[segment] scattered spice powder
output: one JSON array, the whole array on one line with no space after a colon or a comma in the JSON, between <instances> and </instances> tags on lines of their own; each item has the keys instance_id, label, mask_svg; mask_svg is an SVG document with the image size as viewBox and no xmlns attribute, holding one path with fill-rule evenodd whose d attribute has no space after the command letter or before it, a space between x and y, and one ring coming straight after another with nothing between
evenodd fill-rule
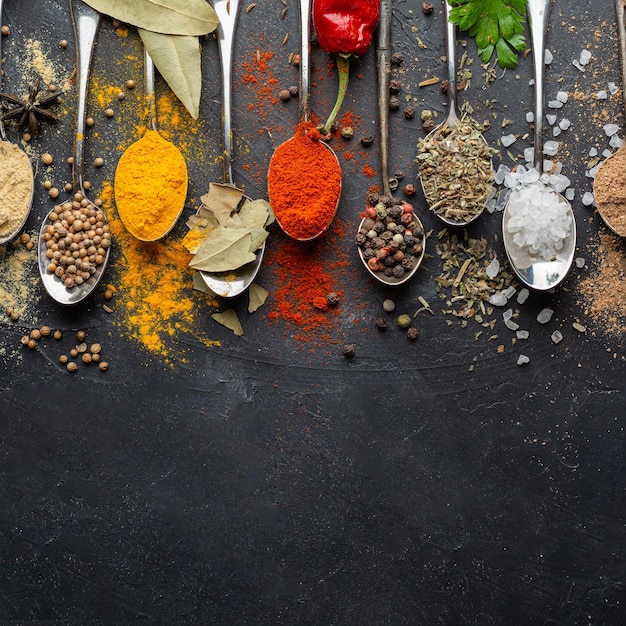
<instances>
[{"instance_id":1,"label":"scattered spice powder","mask_svg":"<svg viewBox=\"0 0 626 626\"><path fill-rule=\"evenodd\" d=\"M277 103L278 99L277 90L279 80L274 77L269 63L274 56L274 52L267 50L265 51L255 50L248 53L250 60L242 62L240 69L243 73L241 80L242 84L248 87L249 91L252 95L252 99L248 104L248 110L255 113L260 119L266 120L268 113L268 104L273 105Z\"/></svg>"},{"instance_id":2,"label":"scattered spice powder","mask_svg":"<svg viewBox=\"0 0 626 626\"><path fill-rule=\"evenodd\" d=\"M320 134L311 122L302 122L294 128L294 137L277 148L270 161L268 176L268 190L270 202L276 218L280 225L288 234L297 239L309 239L319 234L330 224L335 213L341 190L341 169L335 155L319 140Z\"/></svg>"},{"instance_id":3,"label":"scattered spice powder","mask_svg":"<svg viewBox=\"0 0 626 626\"><path fill-rule=\"evenodd\" d=\"M596 264L596 270L578 283L578 301L586 316L595 326L602 329L606 334L623 340L626 335L626 250L623 239L609 232L599 234L599 243L595 246Z\"/></svg>"}]
</instances>

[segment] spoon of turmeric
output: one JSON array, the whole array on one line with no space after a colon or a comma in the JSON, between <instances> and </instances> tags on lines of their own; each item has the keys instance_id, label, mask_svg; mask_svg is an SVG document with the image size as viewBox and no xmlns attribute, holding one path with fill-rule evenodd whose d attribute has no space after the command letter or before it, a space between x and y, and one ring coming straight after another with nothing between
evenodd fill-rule
<instances>
[{"instance_id":1,"label":"spoon of turmeric","mask_svg":"<svg viewBox=\"0 0 626 626\"><path fill-rule=\"evenodd\" d=\"M287 235L299 241L311 241L323 234L329 227L337 211L342 185L342 174L340 165L334 151L320 139L320 133L309 120L310 42L311 0L300 0L301 49L300 62L300 84L299 93L300 123L294 128L294 136L277 147L270 161L268 175L268 189L269 199L277 222Z\"/></svg>"},{"instance_id":2,"label":"spoon of turmeric","mask_svg":"<svg viewBox=\"0 0 626 626\"><path fill-rule=\"evenodd\" d=\"M183 156L178 147L163 137L157 129L157 122L154 75L154 63L146 50L144 56L144 70L145 96L149 118L148 123L149 127L141 138L126 149L119 161L116 169L114 183L115 200L119 216L128 231L139 240L149 242L158 240L166 236L174 227L184 208L187 193L188 181L187 167Z\"/></svg>"}]
</instances>

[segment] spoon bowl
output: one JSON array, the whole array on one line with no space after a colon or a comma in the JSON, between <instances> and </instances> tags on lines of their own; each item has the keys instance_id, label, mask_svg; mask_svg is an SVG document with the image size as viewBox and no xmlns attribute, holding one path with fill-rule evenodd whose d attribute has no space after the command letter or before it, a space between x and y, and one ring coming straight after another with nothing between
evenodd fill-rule
<instances>
[{"instance_id":1,"label":"spoon bowl","mask_svg":"<svg viewBox=\"0 0 626 626\"><path fill-rule=\"evenodd\" d=\"M594 196L599 214L608 228L621 237L626 237L626 199L616 190L614 186L624 189L626 182L623 172L626 168L622 166L618 168L623 174L620 176L608 171L607 161L612 160L611 165L617 161L625 161L626 143L623 143L617 152L601 163L596 173L593 184ZM626 111L626 11L623 0L615 0L616 19L619 43L624 103Z\"/></svg>"},{"instance_id":2,"label":"spoon bowl","mask_svg":"<svg viewBox=\"0 0 626 626\"><path fill-rule=\"evenodd\" d=\"M183 211L187 192L187 168L183 155L177 147L158 133L155 95L154 64L148 52L144 49L144 71L145 93L148 105L149 128L143 136L126 149L117 165L114 187L118 213L122 222L126 228L136 239L146 242L158 241L166 236L175 226ZM146 142L148 150L156 152L151 158L149 170L142 172L141 181L144 191L138 199L137 194L123 194L124 178L117 175L134 164L137 153L142 154L142 147ZM177 188L180 181L184 179L184 183L180 188L179 196L174 199L169 191L166 204L155 218L163 224L161 231L148 234L145 228L148 221L139 219L136 209L137 204L147 207L157 207L163 204L163 189L172 189L170 182L175 177ZM164 172L160 154L168 154L168 162L172 161L171 166Z\"/></svg>"},{"instance_id":3,"label":"spoon bowl","mask_svg":"<svg viewBox=\"0 0 626 626\"><path fill-rule=\"evenodd\" d=\"M384 195L391 198L392 194L389 182L388 122L391 42L391 25L392 11L391 0L382 0L381 5L376 48L377 68L378 100L379 137L380 149L380 162L382 190ZM396 287L404 284L412 278L420 266L424 258L426 238L422 223L414 212L413 218L421 232L421 253L414 260L413 266L400 278L385 275L384 271L375 271L369 265L362 248L358 246L358 254L365 267L371 276L384 285ZM358 233L363 232L367 216L359 224Z\"/></svg>"},{"instance_id":4,"label":"spoon bowl","mask_svg":"<svg viewBox=\"0 0 626 626\"><path fill-rule=\"evenodd\" d=\"M447 128L454 130L461 121L458 115L456 77L456 26L449 20L450 8L447 0L445 0L446 38L448 79L447 96L447 103L448 113L446 119L432 130L428 134L420 143L426 145L439 134L445 132ZM422 189L432 212L442 221L448 225L458 227L464 227L476 220L484 211L488 198L476 209L471 210L467 209L460 210L457 216L452 217L437 209L444 205L438 201L429 202L429 196L434 195L430 185L426 183L425 177L421 174L422 166L419 170L419 177ZM487 148L488 144L482 133L476 131L479 137L479 141ZM489 167L493 176L493 166L491 158ZM418 155L418 162L422 157ZM433 177L436 181L437 174Z\"/></svg>"},{"instance_id":5,"label":"spoon bowl","mask_svg":"<svg viewBox=\"0 0 626 626\"><path fill-rule=\"evenodd\" d=\"M234 39L239 10L239 0L213 0L213 7L219 19L217 30L220 65L222 81L222 115L224 147L223 152L223 175L224 185L231 186L235 192L241 193L233 184L232 163L232 60ZM266 244L263 242L256 252L255 260L235 270L224 272L214 272L200 271L199 273L203 281L212 292L222 297L235 297L245 292L257 275L263 259Z\"/></svg>"},{"instance_id":6,"label":"spoon bowl","mask_svg":"<svg viewBox=\"0 0 626 626\"><path fill-rule=\"evenodd\" d=\"M518 245L508 227L511 219L511 198L515 198L519 190L513 190L503 211L502 228L504 246L510 263L517 276L528 287L541 291L555 288L565 279L573 263L576 243L576 223L571 205L562 195L554 191L560 203L565 206L571 220L571 226L568 236L561 241L561 247L551 260L546 260L542 256L529 253L527 247ZM552 0L528 0L528 10L529 26L532 42L535 94L534 164L534 169L541 174L543 161L542 138L544 106L543 81L543 53L545 45L545 37Z\"/></svg>"},{"instance_id":7,"label":"spoon bowl","mask_svg":"<svg viewBox=\"0 0 626 626\"><path fill-rule=\"evenodd\" d=\"M76 121L76 132L74 144L73 188L79 191L83 201L98 211L100 209L87 199L83 176L86 97L90 63L96 37L100 27L101 14L84 3L80 2L70 2L70 8L77 46L77 79L78 99ZM79 285L69 288L53 273L48 272L49 260L46 255L47 251L45 236L45 230L51 223L51 215L58 210L54 207L43 220L38 243L38 265L43 285L50 296L59 303L65 305L73 305L82 301L90 295L99 283L105 271L110 254L110 247L106 248L103 261L95 269L88 280ZM108 222L103 214L103 222L108 230Z\"/></svg>"},{"instance_id":8,"label":"spoon bowl","mask_svg":"<svg viewBox=\"0 0 626 626\"><path fill-rule=\"evenodd\" d=\"M14 226L11 231L0 237L0 245L4 245L16 237L18 233L22 230L27 221L31 211L34 195L34 174L31 161L25 153L22 153L24 159L28 161L31 176L30 177L30 185L31 189L29 201L23 216L19 223ZM10 145L15 145L8 142L3 122L0 118L0 142L4 142ZM0 0L0 23L1 21L3 0ZM1 44L0 46L0 58L2 58Z\"/></svg>"},{"instance_id":9,"label":"spoon bowl","mask_svg":"<svg viewBox=\"0 0 626 626\"><path fill-rule=\"evenodd\" d=\"M301 121L305 123L309 120L310 43L311 0L300 0L300 29L301 39L299 104ZM283 183L289 185L291 180L295 179L297 185L298 171L284 172L278 170L275 159L277 152L290 149L298 139L294 136L281 144L275 151L269 164L268 187L268 193L271 205L275 208L276 202L276 194L272 181L279 180ZM333 210L327 215L325 220L316 231L306 236L299 236L281 219L280 212L275 210L276 220L283 231L290 237L298 241L305 242L314 240L327 231L335 216L338 208L341 194L341 173L338 179L338 188L332 190L332 196L336 198ZM318 157L326 161L326 166L341 172L340 164L334 151L323 141L319 140L319 144L328 152L318 153ZM309 167L297 162L292 162L292 168L298 168ZM303 209L299 220L306 220L306 213Z\"/></svg>"}]
</instances>

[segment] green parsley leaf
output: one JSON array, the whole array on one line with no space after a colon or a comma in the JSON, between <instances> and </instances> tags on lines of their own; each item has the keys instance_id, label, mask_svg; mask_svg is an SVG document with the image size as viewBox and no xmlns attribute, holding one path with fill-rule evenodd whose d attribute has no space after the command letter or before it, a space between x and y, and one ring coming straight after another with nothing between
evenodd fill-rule
<instances>
[{"instance_id":1,"label":"green parsley leaf","mask_svg":"<svg viewBox=\"0 0 626 626\"><path fill-rule=\"evenodd\" d=\"M504 68L514 68L519 58L517 52L524 50L526 46L526 42L524 34L524 26L526 18L526 0L448 0L451 7L450 16L450 21L458 26L461 31L467 31L470 36L475 38L479 54L484 63L489 62L495 49L499 65Z\"/></svg>"}]
</instances>

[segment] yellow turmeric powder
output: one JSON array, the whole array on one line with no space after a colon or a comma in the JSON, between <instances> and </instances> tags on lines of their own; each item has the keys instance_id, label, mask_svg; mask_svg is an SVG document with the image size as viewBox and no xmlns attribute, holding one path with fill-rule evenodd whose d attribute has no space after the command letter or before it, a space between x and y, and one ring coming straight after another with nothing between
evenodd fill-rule
<instances>
[{"instance_id":1,"label":"yellow turmeric powder","mask_svg":"<svg viewBox=\"0 0 626 626\"><path fill-rule=\"evenodd\" d=\"M157 131L147 130L141 139L133 144L124 152L117 165L114 184L116 205L120 218L130 233L140 240L153 241L168 233L175 223L183 208L187 193L188 179L186 164L181 152L176 146L162 137Z\"/></svg>"}]
</instances>

